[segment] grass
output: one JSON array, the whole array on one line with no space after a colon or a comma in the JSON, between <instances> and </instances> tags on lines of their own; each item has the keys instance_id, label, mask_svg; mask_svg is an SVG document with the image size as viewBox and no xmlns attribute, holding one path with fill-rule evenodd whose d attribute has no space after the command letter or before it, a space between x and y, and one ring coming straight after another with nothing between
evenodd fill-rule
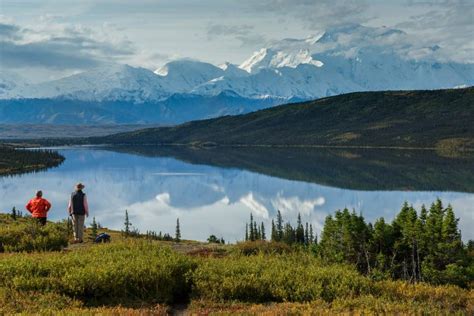
<instances>
[{"instance_id":1,"label":"grass","mask_svg":"<svg viewBox=\"0 0 474 316\"><path fill-rule=\"evenodd\" d=\"M474 312L474 291L452 286L434 286L421 283L415 284L399 281L376 281L361 275L351 266L325 264L306 251L284 247L276 243L242 243L235 245L211 245L190 241L178 243L147 240L143 238L124 238L117 232L109 231L113 236L111 244L95 244L91 242L70 246L60 251L38 251L15 253L0 253L0 314L19 314L106 315L126 314L131 315L155 314L163 315L185 311L192 314L215 314L219 315L242 314L328 314L342 313L365 314L393 313L406 314L450 314L469 315ZM5 214L0 219L3 225L11 222ZM29 219L21 219L19 225L25 225ZM59 226L63 224L48 223L47 227Z\"/></svg>"}]
</instances>

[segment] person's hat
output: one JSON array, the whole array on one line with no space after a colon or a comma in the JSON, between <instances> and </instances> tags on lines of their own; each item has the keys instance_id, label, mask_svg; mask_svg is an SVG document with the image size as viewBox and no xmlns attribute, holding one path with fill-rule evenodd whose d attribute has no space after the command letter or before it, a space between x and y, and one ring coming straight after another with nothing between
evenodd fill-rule
<instances>
[{"instance_id":1,"label":"person's hat","mask_svg":"<svg viewBox=\"0 0 474 316\"><path fill-rule=\"evenodd\" d=\"M81 183L80 182L76 184L76 189L81 190L85 188L85 186Z\"/></svg>"}]
</instances>

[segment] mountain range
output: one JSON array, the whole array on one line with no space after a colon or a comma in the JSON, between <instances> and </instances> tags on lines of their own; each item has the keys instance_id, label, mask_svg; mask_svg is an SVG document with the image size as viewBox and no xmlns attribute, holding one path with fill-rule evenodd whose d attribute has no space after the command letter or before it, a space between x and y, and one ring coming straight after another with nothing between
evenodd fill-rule
<instances>
[{"instance_id":1,"label":"mountain range","mask_svg":"<svg viewBox=\"0 0 474 316\"><path fill-rule=\"evenodd\" d=\"M239 65L228 63L218 66L195 60L175 60L154 71L121 64L104 64L99 67L61 79L32 84L19 76L0 71L0 123L96 124L133 123L173 124L225 115L246 113L280 104L314 99L357 91L435 89L474 86L474 64L445 61L437 57L438 46L418 47L407 40L408 34L396 29L367 27L359 25L344 25L331 28L321 34L302 39L286 39L270 43Z\"/></svg>"}]
</instances>

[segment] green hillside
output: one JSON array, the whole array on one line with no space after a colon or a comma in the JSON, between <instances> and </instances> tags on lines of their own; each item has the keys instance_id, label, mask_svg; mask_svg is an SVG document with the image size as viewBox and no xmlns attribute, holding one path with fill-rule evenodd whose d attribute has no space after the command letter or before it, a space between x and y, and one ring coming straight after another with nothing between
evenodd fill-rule
<instances>
[{"instance_id":1,"label":"green hillside","mask_svg":"<svg viewBox=\"0 0 474 316\"><path fill-rule=\"evenodd\" d=\"M448 152L454 148L474 148L474 87L462 89L423 91L396 91L352 93L303 103L284 105L243 115L222 117L213 119L192 122L173 127L152 128L90 139L94 143L127 144L176 144L210 146L215 145L290 146L353 146L441 148Z\"/></svg>"}]
</instances>

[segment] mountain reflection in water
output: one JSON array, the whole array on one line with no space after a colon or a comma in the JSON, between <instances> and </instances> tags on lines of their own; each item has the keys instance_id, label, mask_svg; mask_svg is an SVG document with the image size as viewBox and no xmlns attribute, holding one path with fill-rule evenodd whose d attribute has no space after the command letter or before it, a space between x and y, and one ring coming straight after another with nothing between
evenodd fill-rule
<instances>
[{"instance_id":1,"label":"mountain reflection in water","mask_svg":"<svg viewBox=\"0 0 474 316\"><path fill-rule=\"evenodd\" d=\"M151 230L173 233L176 217L180 218L183 238L205 240L211 233L232 242L242 239L248 217L251 211L258 222L264 221L268 230L277 209L281 211L285 220L295 221L299 211L304 221L312 222L319 233L326 216L341 208L347 207L363 214L369 222L382 216L389 220L399 211L403 202L407 201L416 207L433 202L439 196L446 204L451 202L459 218L464 240L474 238L474 232L468 228L474 226L474 160L470 157L449 158L431 151L381 150L352 150L288 148L227 148L195 149L180 147L120 147L90 148L73 147L59 149L67 160L60 167L37 173L0 179L0 210L7 212L14 206L21 208L37 189L42 189L53 204L51 219L65 218L68 196L75 182L85 182L92 213L102 225L117 229L122 229L125 208L129 213L132 224L142 231Z\"/></svg>"}]
</instances>

